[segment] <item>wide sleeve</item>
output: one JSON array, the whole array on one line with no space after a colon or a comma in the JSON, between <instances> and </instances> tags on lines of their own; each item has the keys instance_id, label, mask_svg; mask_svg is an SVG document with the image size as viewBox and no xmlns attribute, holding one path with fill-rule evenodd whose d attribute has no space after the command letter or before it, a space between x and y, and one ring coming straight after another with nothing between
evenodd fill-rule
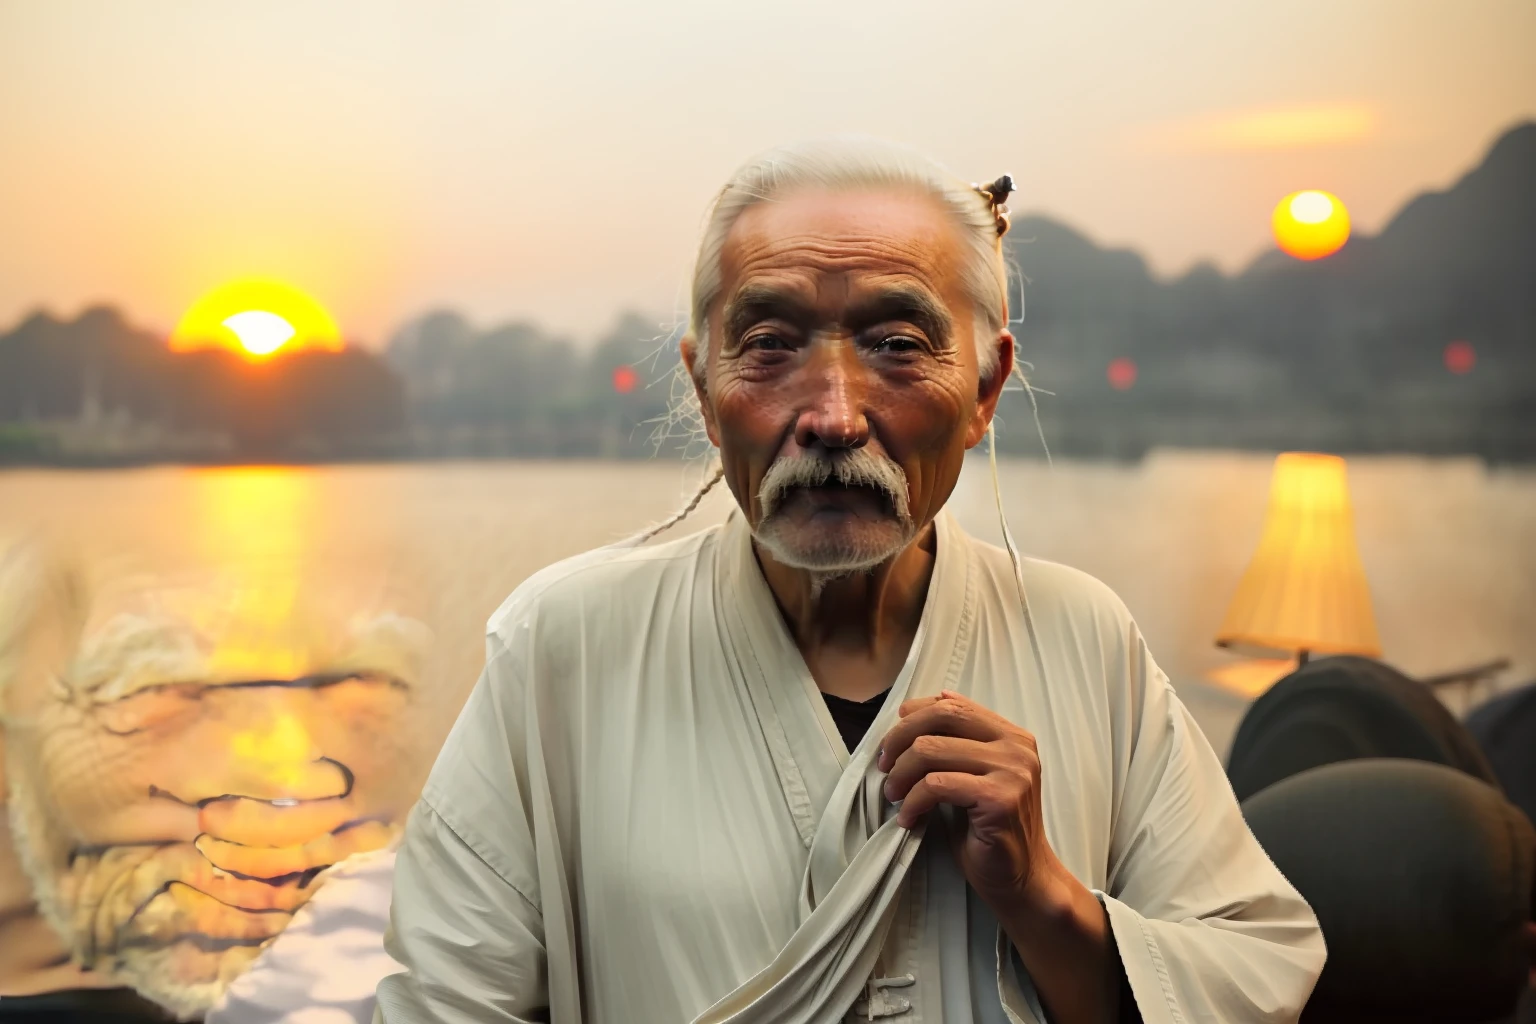
<instances>
[{"instance_id":1,"label":"wide sleeve","mask_svg":"<svg viewBox=\"0 0 1536 1024\"><path fill-rule=\"evenodd\" d=\"M1114 827L1106 892L1096 892L1106 906L1129 984L1143 1020L1151 1024L1181 1024L1195 1021L1296 1022L1322 968L1326 953L1320 929L1309 906L1272 863L1247 826L1217 756L1133 629L1127 658L1131 751Z\"/></svg>"},{"instance_id":2,"label":"wide sleeve","mask_svg":"<svg viewBox=\"0 0 1536 1024\"><path fill-rule=\"evenodd\" d=\"M529 795L526 746L520 721L520 682L505 649L492 645L487 665L446 742L407 824L397 857L385 949L405 970L383 979L377 988L377 1020L394 1024L521 1024L548 1019L548 976Z\"/></svg>"}]
</instances>

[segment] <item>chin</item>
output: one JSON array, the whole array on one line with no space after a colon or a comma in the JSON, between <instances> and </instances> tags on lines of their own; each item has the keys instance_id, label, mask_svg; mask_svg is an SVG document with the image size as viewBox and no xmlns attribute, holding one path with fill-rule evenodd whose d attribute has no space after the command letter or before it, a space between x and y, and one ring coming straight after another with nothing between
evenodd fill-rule
<instances>
[{"instance_id":1,"label":"chin","mask_svg":"<svg viewBox=\"0 0 1536 1024\"><path fill-rule=\"evenodd\" d=\"M832 528L798 524L775 516L760 526L756 533L758 540L781 565L826 574L847 574L871 570L899 554L912 539L912 532L895 519L878 522L851 521Z\"/></svg>"}]
</instances>

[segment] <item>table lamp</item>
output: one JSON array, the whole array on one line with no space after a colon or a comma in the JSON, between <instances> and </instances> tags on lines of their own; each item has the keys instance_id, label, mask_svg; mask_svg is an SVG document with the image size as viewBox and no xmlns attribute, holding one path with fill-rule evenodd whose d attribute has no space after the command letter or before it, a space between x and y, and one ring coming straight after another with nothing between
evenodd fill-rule
<instances>
[{"instance_id":1,"label":"table lamp","mask_svg":"<svg viewBox=\"0 0 1536 1024\"><path fill-rule=\"evenodd\" d=\"M1295 657L1303 665L1311 653L1379 656L1381 652L1368 587L1356 544L1344 460L1338 456L1296 452L1279 454L1275 462L1266 517L1258 548L1239 583L1216 639L1217 646Z\"/></svg>"}]
</instances>

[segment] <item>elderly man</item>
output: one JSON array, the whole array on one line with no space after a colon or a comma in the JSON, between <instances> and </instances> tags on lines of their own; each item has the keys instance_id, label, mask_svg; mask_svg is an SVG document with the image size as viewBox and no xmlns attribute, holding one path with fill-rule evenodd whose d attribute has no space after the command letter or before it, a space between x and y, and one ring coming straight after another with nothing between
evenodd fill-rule
<instances>
[{"instance_id":1,"label":"elderly man","mask_svg":"<svg viewBox=\"0 0 1536 1024\"><path fill-rule=\"evenodd\" d=\"M943 510L968 451L985 437L1013 359L1001 245L1006 187L971 188L919 156L879 143L837 140L774 151L743 168L719 194L700 249L684 357L738 511L721 527L662 545L622 544L555 565L522 585L490 621L487 665L410 818L397 864L388 950L406 969L378 986L382 1020L805 1024L870 1019L935 1022L1106 1021L1127 1010L1151 1022L1295 1020L1323 964L1316 919L1248 832L1216 757L1154 663L1125 607L1100 583L1060 565L1020 560L967 538Z\"/></svg>"}]
</instances>

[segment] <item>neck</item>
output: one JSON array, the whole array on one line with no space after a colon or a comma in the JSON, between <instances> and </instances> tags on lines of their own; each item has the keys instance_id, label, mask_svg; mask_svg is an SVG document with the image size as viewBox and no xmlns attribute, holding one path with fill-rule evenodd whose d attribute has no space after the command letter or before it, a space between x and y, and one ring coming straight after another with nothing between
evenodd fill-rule
<instances>
[{"instance_id":1,"label":"neck","mask_svg":"<svg viewBox=\"0 0 1536 1024\"><path fill-rule=\"evenodd\" d=\"M835 648L850 656L864 655L878 661L898 651L904 657L918 626L935 562L936 528L931 521L896 555L872 569L838 577L781 564L755 540L753 546L761 569L799 649L809 658L819 651Z\"/></svg>"}]
</instances>

